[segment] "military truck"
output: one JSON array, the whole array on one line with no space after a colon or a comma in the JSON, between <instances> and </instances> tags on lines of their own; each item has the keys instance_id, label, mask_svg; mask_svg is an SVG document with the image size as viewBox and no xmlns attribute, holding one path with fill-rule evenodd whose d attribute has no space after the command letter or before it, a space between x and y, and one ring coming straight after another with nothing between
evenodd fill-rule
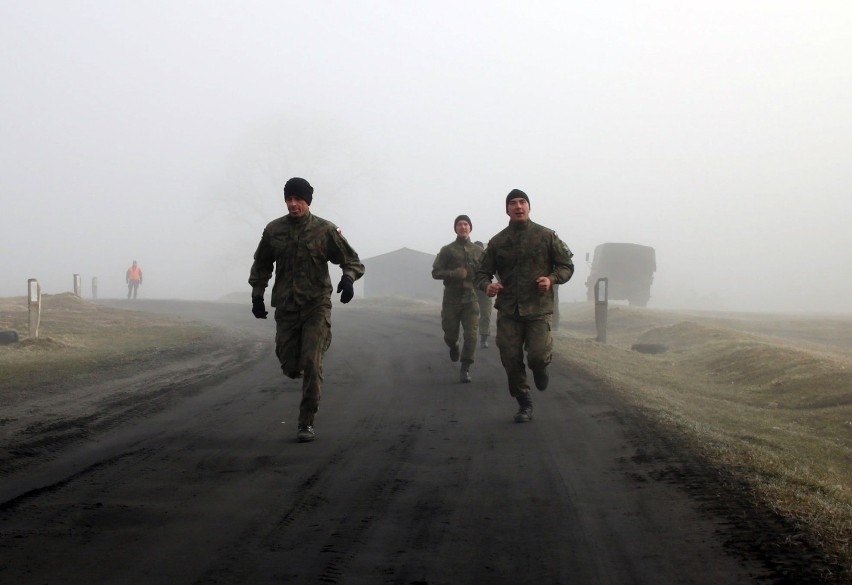
<instances>
[{"instance_id":1,"label":"military truck","mask_svg":"<svg viewBox=\"0 0 852 585\"><path fill-rule=\"evenodd\" d=\"M656 269L655 252L654 248L648 246L630 243L602 243L595 248L590 269L590 274L586 282L588 301L595 301L594 287L598 279L604 277L608 278L607 294L609 300L627 300L630 305L645 307L651 297L650 291L654 273Z\"/></svg>"}]
</instances>

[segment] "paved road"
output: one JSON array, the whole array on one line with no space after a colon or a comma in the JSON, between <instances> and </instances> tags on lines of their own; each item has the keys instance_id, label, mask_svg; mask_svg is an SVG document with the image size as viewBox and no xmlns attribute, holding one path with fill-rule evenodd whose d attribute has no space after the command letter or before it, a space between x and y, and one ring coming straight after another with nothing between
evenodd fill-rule
<instances>
[{"instance_id":1,"label":"paved road","mask_svg":"<svg viewBox=\"0 0 852 585\"><path fill-rule=\"evenodd\" d=\"M442 343L438 315L357 305L333 309L333 346L327 355L324 394L316 424L317 442L295 443L299 384L282 378L272 351L273 321L253 321L247 307L223 304L139 303L134 307L174 311L239 329L246 343L266 343L269 355L171 407L73 448L57 460L4 479L8 487L0 504L0 583L341 584L694 584L793 583L767 563L729 545L738 538L729 516L713 514L713 489L695 465L682 459L594 381L576 375L559 361L552 366L550 389L535 396L535 417L530 425L511 422L517 404L509 397L496 349L479 350L471 384L462 385Z\"/></svg>"}]
</instances>

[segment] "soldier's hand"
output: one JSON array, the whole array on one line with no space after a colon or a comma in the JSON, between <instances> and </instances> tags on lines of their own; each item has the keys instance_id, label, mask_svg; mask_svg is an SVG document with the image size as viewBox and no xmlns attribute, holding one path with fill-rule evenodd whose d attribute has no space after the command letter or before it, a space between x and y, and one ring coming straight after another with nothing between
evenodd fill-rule
<instances>
[{"instance_id":1,"label":"soldier's hand","mask_svg":"<svg viewBox=\"0 0 852 585\"><path fill-rule=\"evenodd\" d=\"M490 297L494 297L502 290L503 286L501 283L497 282L497 283L490 283L486 289L486 294Z\"/></svg>"},{"instance_id":2,"label":"soldier's hand","mask_svg":"<svg viewBox=\"0 0 852 585\"><path fill-rule=\"evenodd\" d=\"M466 267L460 266L450 272L450 276L454 278L462 279L466 278L468 273Z\"/></svg>"},{"instance_id":3,"label":"soldier's hand","mask_svg":"<svg viewBox=\"0 0 852 585\"><path fill-rule=\"evenodd\" d=\"M342 294L340 298L341 302L345 304L352 300L354 296L353 280L347 275L343 275L339 283L337 288L337 292Z\"/></svg>"},{"instance_id":4,"label":"soldier's hand","mask_svg":"<svg viewBox=\"0 0 852 585\"><path fill-rule=\"evenodd\" d=\"M252 312L255 317L259 319L266 319L268 314L265 308L265 305L263 297L258 297L252 296Z\"/></svg>"},{"instance_id":5,"label":"soldier's hand","mask_svg":"<svg viewBox=\"0 0 852 585\"><path fill-rule=\"evenodd\" d=\"M542 293L546 292L552 287L552 283L549 277L544 276L537 278L537 287L539 292Z\"/></svg>"}]
</instances>

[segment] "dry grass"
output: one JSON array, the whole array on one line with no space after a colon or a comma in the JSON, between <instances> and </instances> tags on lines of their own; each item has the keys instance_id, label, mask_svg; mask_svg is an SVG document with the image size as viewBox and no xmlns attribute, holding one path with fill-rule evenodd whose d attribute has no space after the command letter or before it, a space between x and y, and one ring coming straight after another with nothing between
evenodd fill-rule
<instances>
[{"instance_id":1,"label":"dry grass","mask_svg":"<svg viewBox=\"0 0 852 585\"><path fill-rule=\"evenodd\" d=\"M852 574L852 351L852 317L818 318L759 316L738 319L734 316L657 311L610 305L606 345L595 342L594 307L586 303L563 307L562 330L556 334L557 352L577 366L604 380L634 406L648 414L672 432L686 437L696 451L731 470L748 484L756 499L795 523ZM630 350L632 343L665 344L670 350L661 354L643 354Z\"/></svg>"},{"instance_id":2,"label":"dry grass","mask_svg":"<svg viewBox=\"0 0 852 585\"><path fill-rule=\"evenodd\" d=\"M149 359L207 338L213 333L209 327L145 313L113 309L82 300L70 293L43 296L42 303L42 315L38 338L29 338L27 301L25 297L0 298L0 330L16 330L22 340L16 344L0 345L0 389L24 389L46 384L78 380L98 371Z\"/></svg>"}]
</instances>

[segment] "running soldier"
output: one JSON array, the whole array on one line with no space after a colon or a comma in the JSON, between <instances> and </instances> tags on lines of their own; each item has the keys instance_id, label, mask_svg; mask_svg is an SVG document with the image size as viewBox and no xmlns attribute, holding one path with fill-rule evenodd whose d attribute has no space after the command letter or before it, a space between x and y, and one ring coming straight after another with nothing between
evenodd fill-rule
<instances>
[{"instance_id":1,"label":"running soldier","mask_svg":"<svg viewBox=\"0 0 852 585\"><path fill-rule=\"evenodd\" d=\"M527 364L532 371L536 387L542 391L547 388L549 380L547 368L552 359L551 317L553 310L553 285L567 283L574 271L571 252L554 231L529 220L530 202L527 194L515 188L506 196L506 212L510 220L509 225L489 241L475 278L475 287L496 298L495 307L498 312L496 342L507 377L510 394L518 401L519 409L514 418L515 422L529 422L532 417L532 404L524 361L524 348L527 353ZM496 274L498 282L491 282Z\"/></svg>"},{"instance_id":2,"label":"running soldier","mask_svg":"<svg viewBox=\"0 0 852 585\"><path fill-rule=\"evenodd\" d=\"M479 307L476 292L473 286L473 277L483 253L481 248L470 242L469 234L472 230L472 223L468 215L458 215L454 221L455 241L441 248L433 264L432 278L444 281L444 289L441 316L445 342L449 348L450 359L454 362L461 360L460 381L464 383L471 383L470 368L474 361L479 317ZM463 330L463 344L460 353L459 346L460 326Z\"/></svg>"},{"instance_id":3,"label":"running soldier","mask_svg":"<svg viewBox=\"0 0 852 585\"><path fill-rule=\"evenodd\" d=\"M348 303L354 296L353 283L364 274L365 269L357 254L334 224L310 213L313 189L306 179L295 177L285 182L284 193L288 214L269 223L265 228L255 254L248 281L252 288L252 312L256 318L267 319L264 292L275 267L275 279L271 295L271 304L275 309L276 331L276 351L283 373L291 379L303 378L297 437L299 443L315 440L314 421L321 395L323 355L329 347L332 339L330 323L332 287L328 267L329 261L342 267L342 276L337 288L342 303Z\"/></svg>"}]
</instances>

